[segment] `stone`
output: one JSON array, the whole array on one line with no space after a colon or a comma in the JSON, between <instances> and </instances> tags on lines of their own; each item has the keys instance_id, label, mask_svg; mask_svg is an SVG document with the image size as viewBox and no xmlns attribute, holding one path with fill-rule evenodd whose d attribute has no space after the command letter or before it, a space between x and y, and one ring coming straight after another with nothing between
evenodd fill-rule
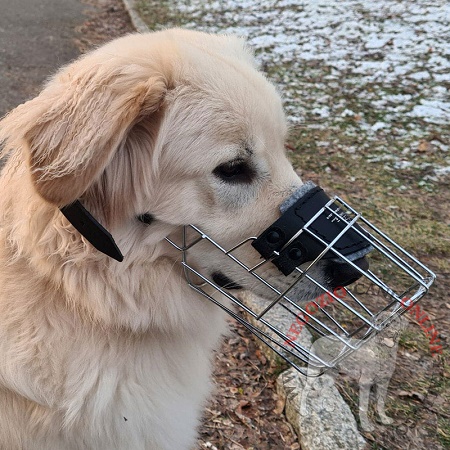
<instances>
[{"instance_id":1,"label":"stone","mask_svg":"<svg viewBox=\"0 0 450 450\"><path fill-rule=\"evenodd\" d=\"M277 391L285 400L285 415L297 434L302 450L363 450L368 447L366 442L358 430L356 421L349 407L342 398L334 384L334 378L326 373L312 381L292 368L282 373L277 379ZM308 382L309 388L304 390Z\"/></svg>"}]
</instances>

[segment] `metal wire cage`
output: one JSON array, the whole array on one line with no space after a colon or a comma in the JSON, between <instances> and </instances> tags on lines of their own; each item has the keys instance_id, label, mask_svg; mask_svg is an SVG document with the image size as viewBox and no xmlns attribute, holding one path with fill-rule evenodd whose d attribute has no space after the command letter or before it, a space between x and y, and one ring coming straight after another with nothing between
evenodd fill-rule
<instances>
[{"instance_id":1,"label":"metal wire cage","mask_svg":"<svg viewBox=\"0 0 450 450\"><path fill-rule=\"evenodd\" d=\"M304 268L296 267L294 280L287 289L282 290L267 281L260 273L262 266L270 263L278 254L269 259L262 259L256 266L250 266L235 256L237 250L252 243L257 237L250 237L229 249L224 248L199 228L192 224L184 227L181 244L167 239L174 247L181 251L186 280L193 289L217 305L242 324L271 349L283 360L303 374L319 375L340 362L381 331L399 316L414 306L429 289L435 278L435 274L361 215L339 197L334 197L306 223L296 236L308 233L324 245L324 250ZM190 265L189 256L190 250L201 242L210 245L212 250L221 252L254 278L255 283L262 283L273 296L270 300L255 297L246 293L236 295L220 286ZM329 290L312 276L311 270L327 252L333 252L337 258L350 265L361 273L361 278L351 286ZM333 247L350 228L361 236L374 248L367 256L371 270L363 270ZM315 221L323 213L335 215L337 219L346 221L342 231L330 242L326 242L313 231ZM296 301L293 287L305 278L318 287L321 293L318 297L305 301ZM312 342L322 337L329 337L333 342L329 351L319 355L312 350ZM221 293L223 297L219 300L205 290L206 285Z\"/></svg>"}]
</instances>

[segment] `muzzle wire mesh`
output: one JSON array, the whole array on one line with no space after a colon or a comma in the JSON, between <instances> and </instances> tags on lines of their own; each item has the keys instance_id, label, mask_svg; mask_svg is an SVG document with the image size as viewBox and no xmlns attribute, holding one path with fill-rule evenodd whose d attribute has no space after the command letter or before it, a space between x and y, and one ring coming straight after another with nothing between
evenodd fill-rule
<instances>
[{"instance_id":1,"label":"muzzle wire mesh","mask_svg":"<svg viewBox=\"0 0 450 450\"><path fill-rule=\"evenodd\" d=\"M387 326L399 316L414 306L429 289L435 278L435 274L371 223L339 197L334 197L296 234L308 233L323 244L324 249L314 260L295 269L295 277L279 274L280 286L270 282L261 274L261 270L275 258L263 259L255 265L248 265L234 254L247 246L252 252L250 244L258 238L250 237L229 249L225 249L214 239L193 224L184 227L181 244L167 239L173 246L182 252L182 263L188 284L196 291L210 300L242 324L271 349L283 360L303 374L308 375L308 367L312 368L315 376L334 366ZM271 294L271 299L256 298L249 295L234 294L218 285L207 275L196 269L190 260L190 251L201 243L207 243L213 251L218 251L229 258ZM348 264L361 274L361 278L351 286L330 289L312 275L312 269L317 268L324 255L330 251L335 254L334 261ZM370 243L373 249L366 257L370 265L365 271L334 248L335 243L351 228ZM345 228L330 242L325 242L312 230L315 220L324 212L335 215L339 220L345 220ZM295 287L306 282L322 293L312 299L299 301L295 297ZM327 336L333 341L332 350L319 355L311 349L311 341ZM214 296L214 290L224 295L219 301ZM336 205L346 213L344 217L336 212ZM287 286L279 287L292 280Z\"/></svg>"}]
</instances>

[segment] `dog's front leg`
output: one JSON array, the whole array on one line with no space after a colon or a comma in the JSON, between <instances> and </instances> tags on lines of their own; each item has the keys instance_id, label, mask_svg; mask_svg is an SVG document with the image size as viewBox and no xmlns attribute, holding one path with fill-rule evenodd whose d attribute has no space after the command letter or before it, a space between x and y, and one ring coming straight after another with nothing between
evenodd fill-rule
<instances>
[{"instance_id":1,"label":"dog's front leg","mask_svg":"<svg viewBox=\"0 0 450 450\"><path fill-rule=\"evenodd\" d=\"M376 386L377 409L379 417L382 423L386 425L391 425L394 421L393 419L386 415L385 410L385 402L387 395L387 391L390 379L389 378L385 379L382 379Z\"/></svg>"},{"instance_id":2,"label":"dog's front leg","mask_svg":"<svg viewBox=\"0 0 450 450\"><path fill-rule=\"evenodd\" d=\"M369 400L372 383L371 381L360 379L359 406L359 414L361 426L364 431L373 431L374 427L373 423L369 420L368 416Z\"/></svg>"}]
</instances>

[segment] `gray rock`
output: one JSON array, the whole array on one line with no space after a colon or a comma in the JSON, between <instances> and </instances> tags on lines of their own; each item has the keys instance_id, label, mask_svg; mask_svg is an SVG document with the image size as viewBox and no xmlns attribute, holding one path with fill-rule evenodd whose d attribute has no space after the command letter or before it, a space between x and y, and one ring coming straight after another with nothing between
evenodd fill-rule
<instances>
[{"instance_id":1,"label":"gray rock","mask_svg":"<svg viewBox=\"0 0 450 450\"><path fill-rule=\"evenodd\" d=\"M289 369L280 375L277 381L277 390L280 395L285 398L285 415L298 435L302 450L362 450L366 448L366 442L358 431L356 421L349 408L342 398L335 386L333 377L325 374L315 380L305 392L307 378L299 373L294 369Z\"/></svg>"},{"instance_id":2,"label":"gray rock","mask_svg":"<svg viewBox=\"0 0 450 450\"><path fill-rule=\"evenodd\" d=\"M280 307L274 307L265 314L264 318L269 323L273 325L280 330L288 331L295 317L291 313ZM247 291L239 293L239 299L249 308L259 314L268 304L268 300L263 299ZM312 336L305 327L294 342L301 346L306 350L310 349ZM246 316L251 324L261 329L280 343L284 342L276 333L265 326L251 316ZM260 349L270 361L277 363L281 362L282 358L266 346L261 344ZM306 371L307 369L307 361L303 361L297 360L296 363ZM287 355L287 352L283 351L283 346L277 348L281 353Z\"/></svg>"},{"instance_id":3,"label":"gray rock","mask_svg":"<svg viewBox=\"0 0 450 450\"><path fill-rule=\"evenodd\" d=\"M358 430L356 421L348 405L346 404L335 386L333 374L325 374L317 378L304 376L292 368L280 374L277 383L277 390L279 395L285 399L285 415L297 434L303 450L363 450L366 446L366 442L360 434ZM281 308L274 308L265 315L267 320L281 330L288 330L293 316ZM267 301L247 292L240 295L241 301L252 310L257 312L262 311L267 304ZM305 327L295 342L307 348L311 347L311 335ZM260 347L262 351L270 361L279 362L281 358L269 348L261 343ZM250 317L249 321L256 326L261 327L260 323ZM275 337L274 333L269 330L264 330Z\"/></svg>"}]
</instances>

